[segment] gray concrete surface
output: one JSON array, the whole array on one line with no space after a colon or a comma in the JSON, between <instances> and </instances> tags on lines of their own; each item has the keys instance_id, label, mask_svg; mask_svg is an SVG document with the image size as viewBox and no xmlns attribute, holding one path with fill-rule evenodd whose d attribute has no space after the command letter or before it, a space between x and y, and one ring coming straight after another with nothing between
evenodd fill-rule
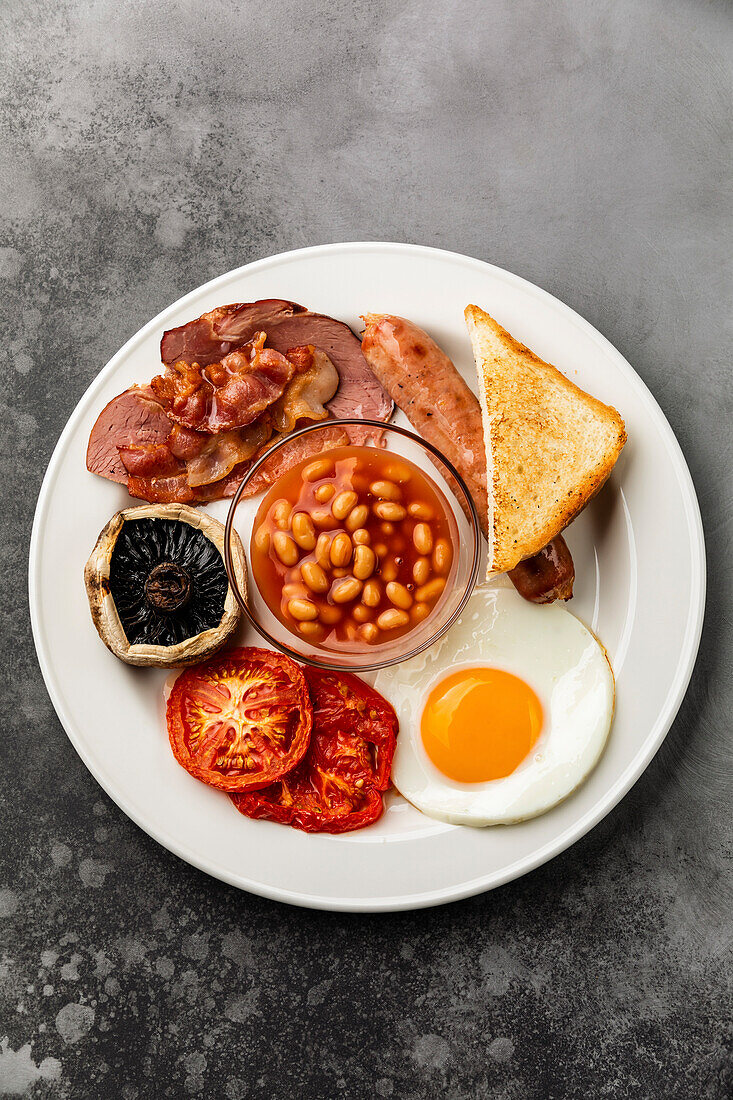
<instances>
[{"instance_id":1,"label":"gray concrete surface","mask_svg":"<svg viewBox=\"0 0 733 1100\"><path fill-rule=\"evenodd\" d=\"M367 2L57 0L51 5L6 0L0 8L2 416L2 843L0 855L0 1095L46 1097L448 1097L453 1098L724 1097L731 1088L731 612L730 345L726 343L731 291L731 7L703 0ZM698 490L708 539L710 595L701 653L687 699L663 749L636 788L581 844L521 881L469 902L414 914L358 917L298 911L241 894L180 863L132 825L96 786L68 743L42 686L30 634L25 586L29 529L44 468L67 417L94 374L136 329L185 290L252 258L312 243L362 239L414 240L480 256L533 280L579 310L629 358L659 400L684 446Z\"/></svg>"}]
</instances>

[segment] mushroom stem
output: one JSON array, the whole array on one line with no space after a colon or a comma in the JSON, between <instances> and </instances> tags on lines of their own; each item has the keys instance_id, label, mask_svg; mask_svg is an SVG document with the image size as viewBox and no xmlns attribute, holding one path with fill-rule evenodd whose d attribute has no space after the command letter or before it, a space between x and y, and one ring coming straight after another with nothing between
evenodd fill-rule
<instances>
[{"instance_id":1,"label":"mushroom stem","mask_svg":"<svg viewBox=\"0 0 733 1100\"><path fill-rule=\"evenodd\" d=\"M155 609L164 613L169 613L177 611L186 605L190 599L192 587L191 578L187 570L177 563L167 561L159 564L153 568L145 583L145 596L149 604Z\"/></svg>"}]
</instances>

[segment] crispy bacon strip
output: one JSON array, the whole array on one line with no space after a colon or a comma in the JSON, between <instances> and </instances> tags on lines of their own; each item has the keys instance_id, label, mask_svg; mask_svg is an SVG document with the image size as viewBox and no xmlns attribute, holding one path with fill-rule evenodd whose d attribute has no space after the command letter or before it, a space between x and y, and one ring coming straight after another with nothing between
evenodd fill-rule
<instances>
[{"instance_id":1,"label":"crispy bacon strip","mask_svg":"<svg viewBox=\"0 0 733 1100\"><path fill-rule=\"evenodd\" d=\"M118 448L119 454L128 475L146 477L171 475L181 472L181 464L171 452L166 442L162 444L132 444L128 446Z\"/></svg>"},{"instance_id":2,"label":"crispy bacon strip","mask_svg":"<svg viewBox=\"0 0 733 1100\"><path fill-rule=\"evenodd\" d=\"M201 503L233 496L246 473L253 463L283 436L271 439L273 428L269 417L255 424L218 435L194 432L174 426L169 442L171 451L167 445L156 448L154 456L129 461L128 491L133 496L153 502ZM245 492L246 498L257 495L304 458L330 448L347 444L350 440L345 431L335 428L301 438L284 447L263 465ZM301 416L314 421L317 416L313 394L320 384L309 368L294 378L283 397L284 409L294 427ZM305 390L295 386L300 378L305 379ZM289 405L287 399L290 386L295 387ZM301 357L301 364L307 363L307 357ZM312 363L318 364L318 352Z\"/></svg>"},{"instance_id":3,"label":"crispy bacon strip","mask_svg":"<svg viewBox=\"0 0 733 1100\"><path fill-rule=\"evenodd\" d=\"M129 476L127 484L128 491L131 496L153 503L194 503L198 498L189 484L185 472L168 477L153 477Z\"/></svg>"},{"instance_id":4,"label":"crispy bacon strip","mask_svg":"<svg viewBox=\"0 0 733 1100\"><path fill-rule=\"evenodd\" d=\"M269 411L274 431L284 435L293 431L299 424L327 419L329 414L324 404L334 396L339 384L339 376L334 366L325 353L318 351L311 345L290 349L286 356L296 366L296 372L280 399L273 404Z\"/></svg>"},{"instance_id":5,"label":"crispy bacon strip","mask_svg":"<svg viewBox=\"0 0 733 1100\"><path fill-rule=\"evenodd\" d=\"M295 372L295 366L285 356L271 348L265 348L266 333L260 331L251 342L223 357L220 361L203 366L197 362L190 363L180 360L166 367L165 373L152 379L151 386L159 402L173 420L186 428L201 432L218 433L250 425L274 402L280 398Z\"/></svg>"},{"instance_id":6,"label":"crispy bacon strip","mask_svg":"<svg viewBox=\"0 0 733 1100\"><path fill-rule=\"evenodd\" d=\"M188 460L186 467L188 482L194 488L215 483L225 477L237 466L251 459L272 434L272 428L268 417L262 419L246 428L241 428L211 436L201 452Z\"/></svg>"},{"instance_id":7,"label":"crispy bacon strip","mask_svg":"<svg viewBox=\"0 0 733 1100\"><path fill-rule=\"evenodd\" d=\"M90 434L87 457L88 470L127 485L132 495L153 501L205 502L233 495L255 457L275 434L279 439L304 423L342 414L388 420L393 405L366 364L359 341L345 324L287 301L272 299L220 307L164 335L160 349L165 369L146 387L134 387L112 400L102 412ZM248 496L271 482L267 472L277 463L292 464L303 453L317 453L323 441L310 440L264 467ZM349 431L353 443L373 434L371 429ZM337 442L347 442L340 433Z\"/></svg>"},{"instance_id":8,"label":"crispy bacon strip","mask_svg":"<svg viewBox=\"0 0 733 1100\"><path fill-rule=\"evenodd\" d=\"M183 427L179 424L174 423L166 443L172 454L181 461L186 462L200 455L212 438L209 433L199 432Z\"/></svg>"}]
</instances>

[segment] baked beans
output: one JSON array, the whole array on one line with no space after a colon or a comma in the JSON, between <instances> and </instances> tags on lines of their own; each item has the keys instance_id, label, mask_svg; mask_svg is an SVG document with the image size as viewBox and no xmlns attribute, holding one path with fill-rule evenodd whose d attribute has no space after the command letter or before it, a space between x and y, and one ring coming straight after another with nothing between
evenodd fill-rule
<instances>
[{"instance_id":1,"label":"baked beans","mask_svg":"<svg viewBox=\"0 0 733 1100\"><path fill-rule=\"evenodd\" d=\"M374 646L403 635L430 616L452 576L456 528L449 506L431 479L413 464L370 447L342 447L288 472L266 493L257 512L251 542L253 577L272 612L287 626L318 646L329 649Z\"/></svg>"}]
</instances>

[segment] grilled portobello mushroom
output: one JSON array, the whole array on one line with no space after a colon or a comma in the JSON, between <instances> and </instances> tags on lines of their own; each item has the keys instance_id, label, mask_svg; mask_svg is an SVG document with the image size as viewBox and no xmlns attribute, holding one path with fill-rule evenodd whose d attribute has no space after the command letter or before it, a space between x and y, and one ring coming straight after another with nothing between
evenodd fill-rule
<instances>
[{"instance_id":1,"label":"grilled portobello mushroom","mask_svg":"<svg viewBox=\"0 0 733 1100\"><path fill-rule=\"evenodd\" d=\"M152 504L126 509L115 514L102 531L85 568L85 581L93 621L104 643L120 659L135 666L182 667L194 664L218 651L232 635L241 618L241 610L229 584L224 563L224 526L198 509L180 504ZM233 565L241 591L246 594L246 563L241 541L235 531L232 537Z\"/></svg>"}]
</instances>

